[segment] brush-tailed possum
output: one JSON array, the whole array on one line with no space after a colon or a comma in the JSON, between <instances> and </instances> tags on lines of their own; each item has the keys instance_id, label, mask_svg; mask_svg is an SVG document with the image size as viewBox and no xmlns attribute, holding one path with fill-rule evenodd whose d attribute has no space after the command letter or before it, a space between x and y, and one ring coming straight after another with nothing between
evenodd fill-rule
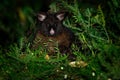
<instances>
[{"instance_id":1,"label":"brush-tailed possum","mask_svg":"<svg viewBox=\"0 0 120 80\"><path fill-rule=\"evenodd\" d=\"M50 12L41 12L37 14L37 18L38 22L37 23L37 30L35 31L35 35L32 46L33 49L37 49L40 46L47 49L48 53L48 55L52 55L56 53L56 46L61 54L66 54L70 57L72 55L71 50L71 46L74 40L74 35L72 31L63 25L63 21L65 18L67 14L65 13L67 12L48 13Z\"/></svg>"}]
</instances>

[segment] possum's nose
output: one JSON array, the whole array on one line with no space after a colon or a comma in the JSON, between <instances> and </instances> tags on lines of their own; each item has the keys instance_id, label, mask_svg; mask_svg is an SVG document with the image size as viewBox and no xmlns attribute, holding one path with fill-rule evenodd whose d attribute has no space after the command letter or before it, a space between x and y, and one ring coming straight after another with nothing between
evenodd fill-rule
<instances>
[{"instance_id":1,"label":"possum's nose","mask_svg":"<svg viewBox=\"0 0 120 80\"><path fill-rule=\"evenodd\" d=\"M50 33L52 35L54 35L55 31L54 32L53 28L51 28Z\"/></svg>"}]
</instances>

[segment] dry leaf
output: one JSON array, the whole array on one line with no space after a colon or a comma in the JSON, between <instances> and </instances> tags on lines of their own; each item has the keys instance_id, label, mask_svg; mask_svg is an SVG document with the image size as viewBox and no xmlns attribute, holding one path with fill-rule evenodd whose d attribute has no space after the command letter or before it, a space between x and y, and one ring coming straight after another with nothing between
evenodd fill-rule
<instances>
[{"instance_id":1,"label":"dry leaf","mask_svg":"<svg viewBox=\"0 0 120 80\"><path fill-rule=\"evenodd\" d=\"M87 66L88 64L85 62L81 60L79 61L73 61L68 64L72 67L82 67L82 68Z\"/></svg>"},{"instance_id":2,"label":"dry leaf","mask_svg":"<svg viewBox=\"0 0 120 80\"><path fill-rule=\"evenodd\" d=\"M51 59L50 58L48 54L45 56L46 61L47 60Z\"/></svg>"}]
</instances>

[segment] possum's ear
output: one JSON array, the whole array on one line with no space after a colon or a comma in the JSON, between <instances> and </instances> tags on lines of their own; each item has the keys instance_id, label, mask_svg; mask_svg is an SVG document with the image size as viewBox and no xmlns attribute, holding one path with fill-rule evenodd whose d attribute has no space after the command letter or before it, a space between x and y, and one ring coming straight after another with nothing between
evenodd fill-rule
<instances>
[{"instance_id":1,"label":"possum's ear","mask_svg":"<svg viewBox=\"0 0 120 80\"><path fill-rule=\"evenodd\" d=\"M66 12L58 12L60 13L56 13L57 20L58 18L60 21L64 20L64 19L66 16Z\"/></svg>"},{"instance_id":2,"label":"possum's ear","mask_svg":"<svg viewBox=\"0 0 120 80\"><path fill-rule=\"evenodd\" d=\"M44 21L46 19L47 15L45 13L41 12L42 13L38 13L37 16L38 20L40 21Z\"/></svg>"}]
</instances>

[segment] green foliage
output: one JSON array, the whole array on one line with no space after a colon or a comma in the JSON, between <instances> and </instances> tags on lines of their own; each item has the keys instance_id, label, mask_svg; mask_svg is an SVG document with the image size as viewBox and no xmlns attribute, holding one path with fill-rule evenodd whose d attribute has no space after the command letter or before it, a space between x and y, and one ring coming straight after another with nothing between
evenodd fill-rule
<instances>
[{"instance_id":1,"label":"green foliage","mask_svg":"<svg viewBox=\"0 0 120 80\"><path fill-rule=\"evenodd\" d=\"M102 6L98 4L96 8L90 7L85 8L87 7L82 8L80 3L76 0L70 1L66 0L60 1L62 0L58 0L56 1L55 1L50 5L51 11L55 12L60 10L63 9L67 10L69 14L67 18L64 22L64 24L72 30L78 38L79 40L82 44L82 49L80 50L74 43L72 47L73 53L77 56L76 61L77 62L73 61L72 62L68 60L66 55L62 55L58 52L56 56L50 56L50 59L46 58L47 51L41 47L38 49L34 51L29 49L30 43L29 44L30 39L34 36L26 37L25 33L27 29L32 30L35 28L35 21L34 21L32 16L30 15L34 14L34 12L32 8L30 6L26 6L17 8L17 10L18 14L14 14L14 20L11 15L12 14L16 11L10 12L10 14L3 12L0 15L5 16L9 17L10 24L8 25L4 24L3 17L0 20L0 29L1 29L9 34L10 32L11 34L12 39L15 33L17 37L17 43L14 43L7 47L8 48L3 48L1 44L0 49L0 80L53 80L102 80L106 80L110 79L115 80L119 80L120 78L120 63L119 65L120 60L119 55L120 57L120 45L119 47L120 42L118 41L120 37L116 35L116 31L112 30L107 27L111 25L114 23L116 24L115 28L119 29L119 18L118 9L120 4L119 0L113 0L107 1L110 8L110 14L106 13L108 11L103 11ZM9 6L8 2L9 3L13 4L12 3L8 1L3 1L4 4L0 5L0 11L5 8L2 6ZM16 2L14 2L12 7L15 7ZM39 5L36 5L36 10L38 10ZM106 19L107 15L110 16L112 15L114 17L109 17ZM24 52L20 51L24 48L25 48ZM12 21L14 22L14 26L13 27ZM70 63L76 63L71 65L70 64ZM38 4L37 1L36 4ZM117 42L112 42L115 41Z\"/></svg>"},{"instance_id":2,"label":"green foliage","mask_svg":"<svg viewBox=\"0 0 120 80\"><path fill-rule=\"evenodd\" d=\"M120 25L119 27L120 23L120 13L119 15L120 11L119 12L120 1L118 0L112 0L108 1L108 7L110 11L109 15L107 10L106 13L107 15L105 16L109 18L106 19L108 24L107 26L109 26L108 29L109 27L111 32L112 30L114 33L110 32L109 31L110 35L113 35L111 37L115 40L113 40L116 44L120 45L119 44L115 42L120 40L119 39L118 37L119 35ZM114 26L114 27L113 28L113 26Z\"/></svg>"}]
</instances>

